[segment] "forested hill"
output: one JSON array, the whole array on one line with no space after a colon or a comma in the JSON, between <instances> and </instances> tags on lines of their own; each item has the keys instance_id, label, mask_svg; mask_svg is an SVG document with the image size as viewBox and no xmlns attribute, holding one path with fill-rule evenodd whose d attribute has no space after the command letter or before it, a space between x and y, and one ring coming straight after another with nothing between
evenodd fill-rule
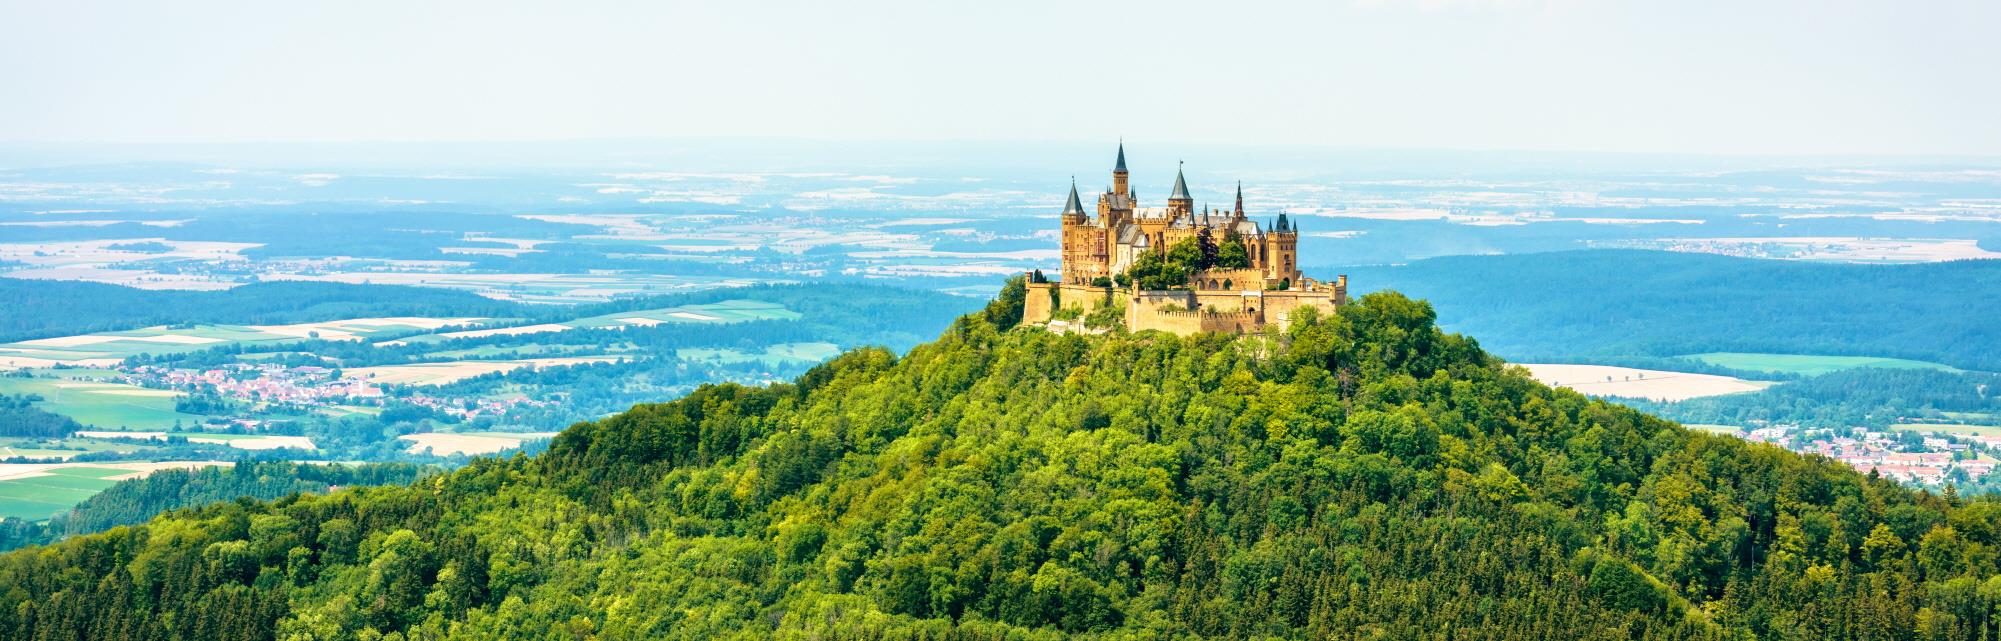
<instances>
[{"instance_id":1,"label":"forested hill","mask_svg":"<svg viewBox=\"0 0 2001 641\"><path fill-rule=\"evenodd\" d=\"M469 292L423 287L295 281L256 283L220 291L148 290L92 282L0 279L0 338L0 342L171 324L204 323L278 324L377 316L501 317L520 314L524 306L483 297Z\"/></svg>"},{"instance_id":2,"label":"forested hill","mask_svg":"<svg viewBox=\"0 0 2001 641\"><path fill-rule=\"evenodd\" d=\"M1516 639L1993 639L2001 596L2001 503L1927 495L1771 447L1696 433L1621 407L1546 388L1484 354L1473 341L1437 330L1429 307L1389 293L1265 336L1069 335L1005 328L1019 317L1021 287L899 359L886 350L854 350L784 386L717 386L565 431L544 455L484 461L407 486L369 488L262 503L228 503L0 557L0 639L1067 639L1071 638Z\"/></svg>"},{"instance_id":3,"label":"forested hill","mask_svg":"<svg viewBox=\"0 0 2001 641\"><path fill-rule=\"evenodd\" d=\"M1494 352L1516 360L1634 356L1671 356L1719 351L1878 356L1934 361L1969 369L2001 372L2001 298L2001 261L1979 260L1899 265L1875 265L1751 259L1701 254L1628 250L1599 250L1511 255L1441 257L1399 266L1345 268L1358 292L1390 288L1433 303L1450 329L1477 337Z\"/></svg>"}]
</instances>

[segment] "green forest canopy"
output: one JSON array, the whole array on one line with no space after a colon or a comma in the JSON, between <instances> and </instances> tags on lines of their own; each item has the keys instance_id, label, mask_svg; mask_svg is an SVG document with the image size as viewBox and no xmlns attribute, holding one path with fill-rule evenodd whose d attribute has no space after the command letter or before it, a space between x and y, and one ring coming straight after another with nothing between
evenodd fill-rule
<instances>
[{"instance_id":1,"label":"green forest canopy","mask_svg":"<svg viewBox=\"0 0 2001 641\"><path fill-rule=\"evenodd\" d=\"M883 349L854 350L783 386L717 385L565 431L542 456L490 459L412 484L208 507L0 557L0 637L26 639L711 639L1423 638L1558 639L1977 639L1994 637L2001 594L2001 503L1928 494L1765 445L1697 433L1629 409L1541 385L1484 353L1474 341L1437 330L1430 306L1388 292L1260 336L1063 335L1018 328L1021 288L1012 284L997 303L901 358Z\"/></svg>"}]
</instances>

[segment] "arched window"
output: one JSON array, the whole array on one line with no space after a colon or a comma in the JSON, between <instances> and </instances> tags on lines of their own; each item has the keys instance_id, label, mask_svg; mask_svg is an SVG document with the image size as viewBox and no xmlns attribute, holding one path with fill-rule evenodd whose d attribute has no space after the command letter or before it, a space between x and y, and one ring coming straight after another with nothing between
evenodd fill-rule
<instances>
[{"instance_id":1,"label":"arched window","mask_svg":"<svg viewBox=\"0 0 2001 641\"><path fill-rule=\"evenodd\" d=\"M1229 289L1233 288L1233 281L1225 279L1222 284L1222 288Z\"/></svg>"}]
</instances>

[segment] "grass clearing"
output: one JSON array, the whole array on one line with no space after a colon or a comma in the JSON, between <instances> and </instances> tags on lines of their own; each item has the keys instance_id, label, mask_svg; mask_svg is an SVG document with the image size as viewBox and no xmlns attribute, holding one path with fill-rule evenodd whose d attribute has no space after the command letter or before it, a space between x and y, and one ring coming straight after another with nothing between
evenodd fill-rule
<instances>
[{"instance_id":1,"label":"grass clearing","mask_svg":"<svg viewBox=\"0 0 2001 641\"><path fill-rule=\"evenodd\" d=\"M1904 359L1876 357L1721 352L1679 356L1708 364L1740 370L1772 372L1812 376L1844 370L1868 367L1885 368L1927 369L1956 372L1961 370L1937 363Z\"/></svg>"}]
</instances>

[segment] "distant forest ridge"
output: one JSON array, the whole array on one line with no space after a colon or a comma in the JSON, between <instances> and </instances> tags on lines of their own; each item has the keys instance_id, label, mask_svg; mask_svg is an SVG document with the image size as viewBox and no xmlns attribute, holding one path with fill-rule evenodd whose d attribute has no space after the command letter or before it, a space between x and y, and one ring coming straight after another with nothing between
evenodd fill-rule
<instances>
[{"instance_id":1,"label":"distant forest ridge","mask_svg":"<svg viewBox=\"0 0 2001 641\"><path fill-rule=\"evenodd\" d=\"M864 308L924 306L937 308L942 319L978 306L981 301L935 292L860 283L816 283L805 285L763 285L641 297L580 306L534 305L491 299L465 291L413 286L287 281L255 283L220 291L146 290L96 282L0 279L0 342L130 329L169 324L214 323L239 324L282 324L383 316L478 317L539 321L582 317L668 305L696 304L746 297L772 300L812 317L812 307L826 312L835 302ZM913 344L922 338L913 334L906 343Z\"/></svg>"},{"instance_id":2,"label":"distant forest ridge","mask_svg":"<svg viewBox=\"0 0 2001 641\"><path fill-rule=\"evenodd\" d=\"M487 298L468 292L435 288L294 281L256 283L219 291L149 290L92 282L35 280L0 278L0 299L9 303L0 307L0 342L104 331L114 331L166 324L201 323L280 324L375 316L509 316L522 314L522 305Z\"/></svg>"},{"instance_id":3,"label":"distant forest ridge","mask_svg":"<svg viewBox=\"0 0 2001 641\"><path fill-rule=\"evenodd\" d=\"M1644 356L1666 357L1711 352L1757 352L1894 357L1938 362L1966 369L2001 370L2001 264L2001 260L1879 265L1748 259L1713 255L1633 250L1594 250L1532 254L1440 257L1402 265L1345 268L1357 293L1389 288L1433 303L1445 328L1479 338L1484 348L1516 361Z\"/></svg>"}]
</instances>

